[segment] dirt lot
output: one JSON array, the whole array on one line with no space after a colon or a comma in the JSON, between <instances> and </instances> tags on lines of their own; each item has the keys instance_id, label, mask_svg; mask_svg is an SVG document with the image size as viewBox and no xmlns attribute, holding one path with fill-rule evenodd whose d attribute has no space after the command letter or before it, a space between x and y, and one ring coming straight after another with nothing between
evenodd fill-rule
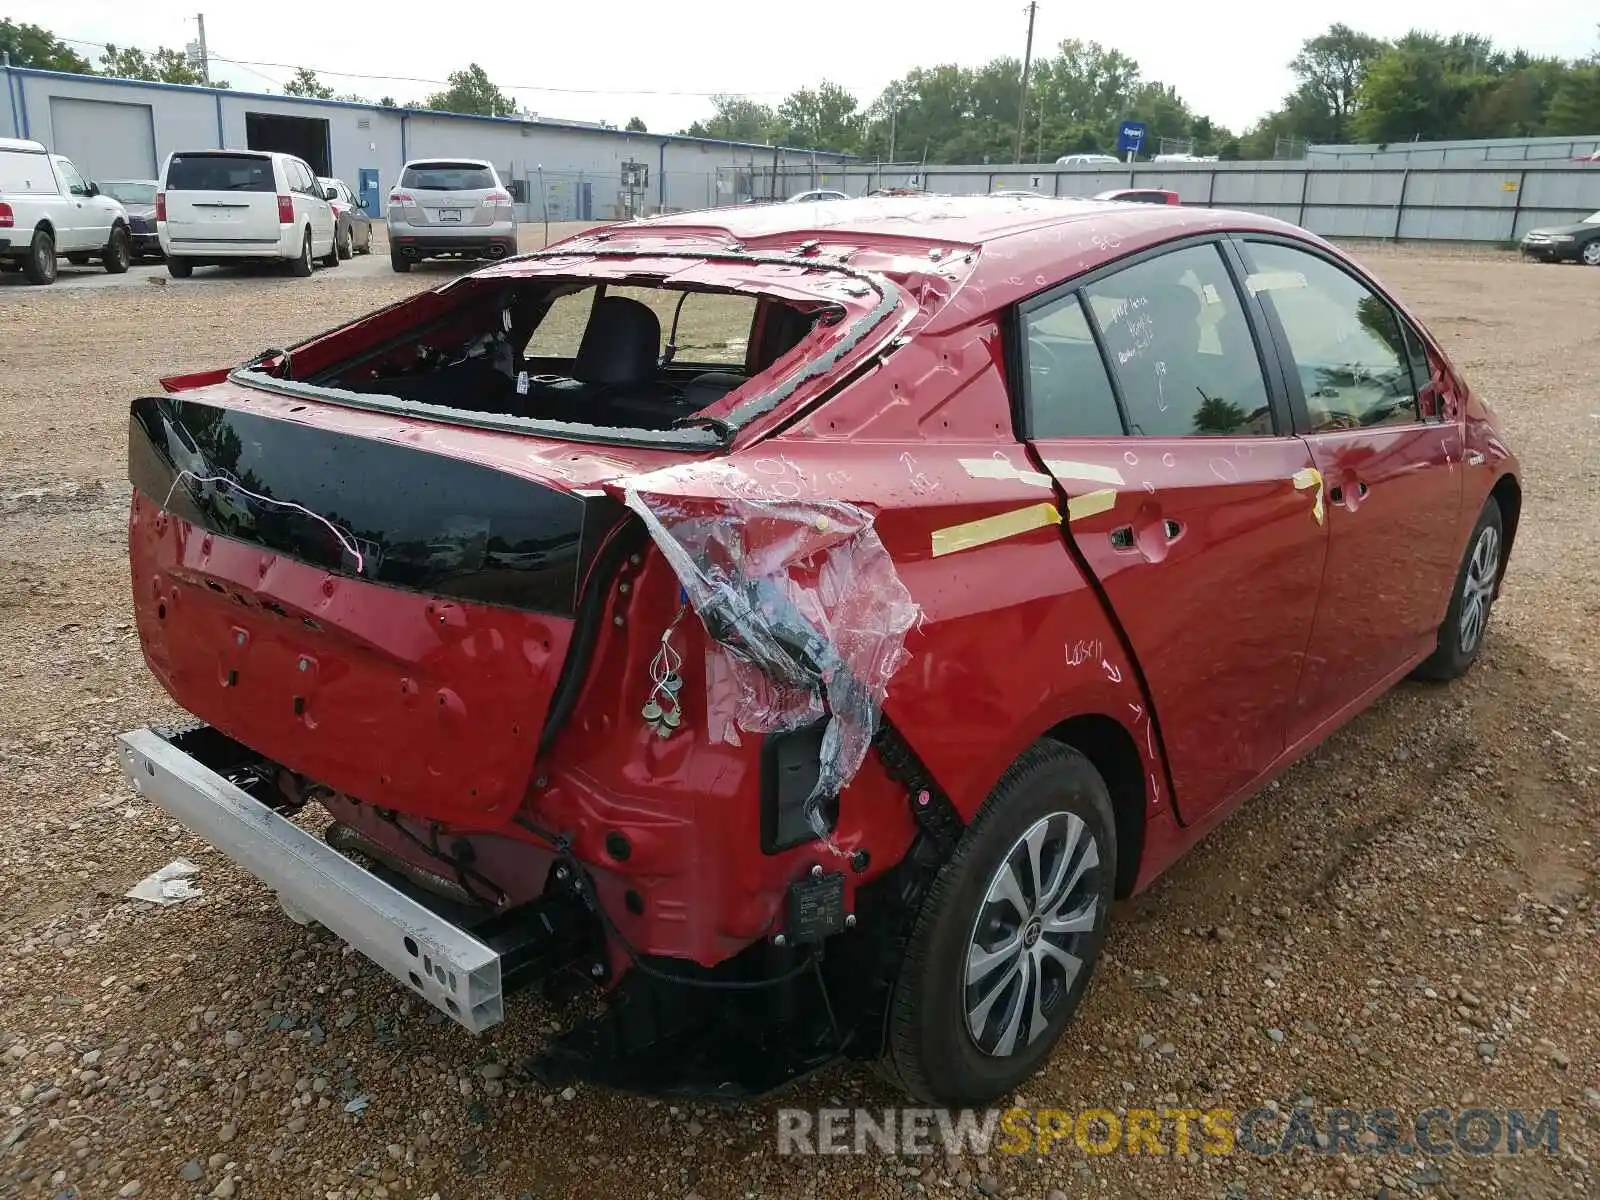
<instances>
[{"instance_id":1,"label":"dirt lot","mask_svg":"<svg viewBox=\"0 0 1600 1200\"><path fill-rule=\"evenodd\" d=\"M1099 977L1047 1074L1026 1089L1026 1102L1063 1108L1344 1104L1414 1115L1426 1106L1560 1108L1560 1152L1499 1156L1094 1157L1064 1144L1045 1157L780 1159L774 1152L777 1107L896 1103L880 1083L841 1069L769 1103L731 1112L641 1102L582 1089L553 1095L519 1078L514 1064L548 1032L553 1015L520 1005L506 1026L477 1042L409 999L364 960L287 921L268 894L125 788L110 752L114 733L177 714L146 675L132 630L124 564L126 402L163 372L226 364L428 285L426 276L220 282L207 286L35 291L0 304L0 844L0 1197L456 1198L854 1196L1595 1196L1600 1190L1600 907L1596 906L1600 616L1600 272L1378 248L1363 253L1435 327L1506 422L1526 467L1526 509L1505 595L1477 671L1449 689L1405 685L1258 798L1116 919ZM122 899L129 885L182 854L200 865L203 899L162 910Z\"/></svg>"}]
</instances>

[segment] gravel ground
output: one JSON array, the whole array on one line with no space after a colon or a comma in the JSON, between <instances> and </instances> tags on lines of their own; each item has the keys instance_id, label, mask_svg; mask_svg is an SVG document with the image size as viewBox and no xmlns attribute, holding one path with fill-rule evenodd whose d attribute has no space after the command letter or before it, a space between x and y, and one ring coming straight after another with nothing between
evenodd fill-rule
<instances>
[{"instance_id":1,"label":"gravel ground","mask_svg":"<svg viewBox=\"0 0 1600 1200\"><path fill-rule=\"evenodd\" d=\"M1600 1186L1600 909L1594 905L1599 561L1600 272L1384 248L1364 252L1434 326L1505 420L1526 467L1526 513L1504 597L1478 669L1448 689L1404 685L1252 802L1115 920L1100 975L1047 1072L1025 1089L1027 1103L1067 1108L1340 1104L1414 1114L1428 1105L1561 1108L1560 1153L1489 1157L1087 1157L1063 1146L1045 1157L781 1159L774 1151L777 1107L896 1103L867 1075L838 1069L774 1101L734 1111L652 1104L582 1089L549 1095L512 1066L550 1030L552 1014L520 1003L505 1026L477 1041L414 1002L360 957L288 921L261 888L125 788L109 748L115 732L178 715L144 670L131 624L124 558L126 402L163 372L217 366L365 311L426 284L425 278L250 280L209 286L39 292L7 301L0 331L0 823L0 1197L457 1197L1050 1196L1596 1196ZM202 899L162 909L121 898L133 882L182 855L199 864Z\"/></svg>"}]
</instances>

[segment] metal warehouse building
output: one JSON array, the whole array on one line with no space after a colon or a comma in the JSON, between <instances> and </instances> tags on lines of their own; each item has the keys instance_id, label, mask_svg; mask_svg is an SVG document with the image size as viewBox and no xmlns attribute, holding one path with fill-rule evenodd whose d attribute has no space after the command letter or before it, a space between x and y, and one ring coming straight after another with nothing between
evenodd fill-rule
<instances>
[{"instance_id":1,"label":"metal warehouse building","mask_svg":"<svg viewBox=\"0 0 1600 1200\"><path fill-rule=\"evenodd\" d=\"M337 101L326 101L4 67L6 87L0 106L0 133L37 140L69 158L92 179L154 178L166 156L173 151L218 148L277 150L297 154L320 174L343 178L378 216L407 157L464 156L494 161L516 197L520 220L596 220L737 203L757 193L775 171L814 173L821 187L851 156L665 134L631 133L604 126L529 117L478 117Z\"/></svg>"}]
</instances>

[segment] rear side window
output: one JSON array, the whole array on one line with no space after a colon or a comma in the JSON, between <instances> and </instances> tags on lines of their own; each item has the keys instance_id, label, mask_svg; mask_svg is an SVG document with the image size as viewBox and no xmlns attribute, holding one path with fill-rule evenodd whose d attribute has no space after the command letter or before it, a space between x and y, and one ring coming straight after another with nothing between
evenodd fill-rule
<instances>
[{"instance_id":1,"label":"rear side window","mask_svg":"<svg viewBox=\"0 0 1600 1200\"><path fill-rule=\"evenodd\" d=\"M488 190L497 186L493 170L480 164L452 162L439 162L407 166L402 176L401 187L435 191L459 191Z\"/></svg>"},{"instance_id":2,"label":"rear side window","mask_svg":"<svg viewBox=\"0 0 1600 1200\"><path fill-rule=\"evenodd\" d=\"M178 155L172 158L168 169L165 191L227 191L276 192L272 162L268 159L253 156L203 155Z\"/></svg>"},{"instance_id":3,"label":"rear side window","mask_svg":"<svg viewBox=\"0 0 1600 1200\"><path fill-rule=\"evenodd\" d=\"M1125 432L1106 368L1076 293L1024 316L1027 413L1030 437L1041 438L1122 436Z\"/></svg>"},{"instance_id":4,"label":"rear side window","mask_svg":"<svg viewBox=\"0 0 1600 1200\"><path fill-rule=\"evenodd\" d=\"M1262 369L1241 300L1216 246L1207 244L1176 250L1135 264L1085 288L1084 295L1100 331L1124 405L1131 434L1152 437L1272 435L1274 428Z\"/></svg>"}]
</instances>

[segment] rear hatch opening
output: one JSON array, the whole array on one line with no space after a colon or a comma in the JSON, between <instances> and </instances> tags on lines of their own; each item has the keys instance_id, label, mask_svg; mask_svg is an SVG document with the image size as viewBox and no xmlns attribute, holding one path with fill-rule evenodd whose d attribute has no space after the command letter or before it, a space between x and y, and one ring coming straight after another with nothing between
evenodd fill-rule
<instances>
[{"instance_id":1,"label":"rear hatch opening","mask_svg":"<svg viewBox=\"0 0 1600 1200\"><path fill-rule=\"evenodd\" d=\"M918 310L915 301L885 276L793 256L672 250L632 253L602 251L530 254L422 295L288 350L267 351L229 376L237 384L349 407L565 440L703 451L725 450L743 427L782 408L788 413L819 399L885 350Z\"/></svg>"}]
</instances>

